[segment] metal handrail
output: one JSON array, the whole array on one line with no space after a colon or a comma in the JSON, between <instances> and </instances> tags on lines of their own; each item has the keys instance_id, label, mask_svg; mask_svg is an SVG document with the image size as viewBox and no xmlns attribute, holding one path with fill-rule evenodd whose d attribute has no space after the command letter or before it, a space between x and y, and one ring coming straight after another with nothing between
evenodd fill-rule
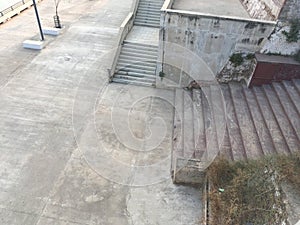
<instances>
[{"instance_id":1,"label":"metal handrail","mask_svg":"<svg viewBox=\"0 0 300 225\"><path fill-rule=\"evenodd\" d=\"M8 13L13 11L14 10L30 1L32 0L23 0L21 1L20 1L9 7L1 11L0 12L0 17L1 17Z\"/></svg>"}]
</instances>

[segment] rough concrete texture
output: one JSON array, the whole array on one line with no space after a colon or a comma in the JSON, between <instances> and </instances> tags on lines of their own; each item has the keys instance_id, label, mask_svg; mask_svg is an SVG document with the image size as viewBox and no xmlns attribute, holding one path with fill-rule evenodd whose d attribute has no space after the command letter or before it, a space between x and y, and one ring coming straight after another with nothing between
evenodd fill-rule
<instances>
[{"instance_id":1,"label":"rough concrete texture","mask_svg":"<svg viewBox=\"0 0 300 225\"><path fill-rule=\"evenodd\" d=\"M280 20L284 21L288 21L292 19L300 19L300 1L298 0L286 0L280 13L279 18Z\"/></svg>"},{"instance_id":2,"label":"rough concrete texture","mask_svg":"<svg viewBox=\"0 0 300 225\"><path fill-rule=\"evenodd\" d=\"M208 75L207 70L211 70L210 74L212 78L223 68L231 54L235 52L255 52L260 50L265 39L270 35L274 28L275 24L271 23L233 19L226 18L192 14L186 14L182 12L167 11L163 23L164 28L160 37L160 57L164 63L172 66L165 65L163 69L166 74L175 77L179 79L168 78L178 85L183 87L188 85L189 82L182 82L183 79L188 80L177 72L172 70L172 67L182 71L182 67L185 67L183 71L194 80L207 80Z\"/></svg>"},{"instance_id":3,"label":"rough concrete texture","mask_svg":"<svg viewBox=\"0 0 300 225\"><path fill-rule=\"evenodd\" d=\"M284 3L284 0L240 0L252 18L258 19L271 20L276 20L278 17L282 7Z\"/></svg>"},{"instance_id":4,"label":"rough concrete texture","mask_svg":"<svg viewBox=\"0 0 300 225\"><path fill-rule=\"evenodd\" d=\"M290 24L284 23L279 22L274 31L267 41L266 41L264 45L260 51L262 53L270 53L282 55L293 55L297 53L300 49L300 40L299 38L298 42L293 42L289 43L286 41L287 37L283 34L283 31L289 32L290 28Z\"/></svg>"},{"instance_id":5,"label":"rough concrete texture","mask_svg":"<svg viewBox=\"0 0 300 225\"><path fill-rule=\"evenodd\" d=\"M201 214L200 190L182 186L176 186L171 183L168 159L170 154L172 105L166 101L174 96L172 92L128 86L108 85L108 70L120 25L130 11L132 0L125 0L121 2L114 0L82 1L78 3L66 0L61 2L59 13L65 29L62 34L55 38L46 37L49 44L41 51L25 50L21 45L24 40L37 36L38 30L33 9L27 10L0 27L1 42L0 47L0 144L0 224L6 225L89 224L140 224L198 224ZM43 26L53 26L54 5L52 0L43 0L39 6ZM151 97L143 101L139 99L144 92L161 98ZM112 101L116 102L113 113L109 112ZM137 98L140 103L135 105ZM111 121L112 116L117 119ZM116 129L111 130L113 124Z\"/></svg>"},{"instance_id":6,"label":"rough concrete texture","mask_svg":"<svg viewBox=\"0 0 300 225\"><path fill-rule=\"evenodd\" d=\"M239 81L244 80L247 84L250 77L253 73L256 66L255 60L253 59L247 59L247 55L243 55L243 58L244 60L242 64L237 66L233 64L230 60L228 62L217 76L217 78L218 82L223 83L227 83L231 81L236 81L241 82Z\"/></svg>"},{"instance_id":7,"label":"rough concrete texture","mask_svg":"<svg viewBox=\"0 0 300 225\"><path fill-rule=\"evenodd\" d=\"M285 184L282 185L282 188L285 194L286 200L286 207L288 214L288 220L289 224L298 225L300 221L300 200L299 189L298 191L296 187L285 183Z\"/></svg>"},{"instance_id":8,"label":"rough concrete texture","mask_svg":"<svg viewBox=\"0 0 300 225\"><path fill-rule=\"evenodd\" d=\"M173 9L184 10L209 14L223 16L231 16L245 18L249 18L250 16L249 15L239 0L225 0L227 1L220 0L216 0L212 1L208 0L200 0L202 1L194 0L175 0L173 5L172 7Z\"/></svg>"}]
</instances>

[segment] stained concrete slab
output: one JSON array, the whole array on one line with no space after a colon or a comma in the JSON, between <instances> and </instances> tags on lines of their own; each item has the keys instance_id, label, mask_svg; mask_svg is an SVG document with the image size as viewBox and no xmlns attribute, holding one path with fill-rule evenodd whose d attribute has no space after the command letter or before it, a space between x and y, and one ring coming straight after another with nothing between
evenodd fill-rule
<instances>
[{"instance_id":1,"label":"stained concrete slab","mask_svg":"<svg viewBox=\"0 0 300 225\"><path fill-rule=\"evenodd\" d=\"M174 4L172 7L173 9L184 10L202 13L215 15L222 16L230 16L244 18L250 18L250 16L239 0L216 0L212 1L208 0L174 0Z\"/></svg>"},{"instance_id":2,"label":"stained concrete slab","mask_svg":"<svg viewBox=\"0 0 300 225\"><path fill-rule=\"evenodd\" d=\"M169 100L173 98L173 92L149 88L108 84L107 70L116 44L119 27L129 12L133 2L129 0L122 1L112 0L82 1L78 3L66 0L61 2L59 13L65 29L63 33L54 39L40 52L22 49L22 44L24 40L37 35L35 15L32 9L25 11L0 27L1 42L0 47L0 221L1 225L88 224L168 224L194 224L201 216L200 190L193 188L174 186L169 175L169 163L172 123L172 105ZM52 27L54 7L53 2L44 0L38 5L43 25ZM170 199L168 207L158 201L163 198ZM178 220L178 208L187 220ZM143 210L135 205L139 202L145 206ZM111 129L113 123L118 129ZM166 213L161 218L161 211ZM136 140L131 143L127 140Z\"/></svg>"}]
</instances>

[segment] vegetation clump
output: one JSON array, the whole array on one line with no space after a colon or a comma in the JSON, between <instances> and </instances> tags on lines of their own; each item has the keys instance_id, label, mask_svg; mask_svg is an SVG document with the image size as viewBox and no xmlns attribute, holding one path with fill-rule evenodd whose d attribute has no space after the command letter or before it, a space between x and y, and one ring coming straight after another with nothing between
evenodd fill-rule
<instances>
[{"instance_id":1,"label":"vegetation clump","mask_svg":"<svg viewBox=\"0 0 300 225\"><path fill-rule=\"evenodd\" d=\"M232 162L222 157L216 160L209 168L208 173L210 188L209 194L210 216L210 224L235 225L235 224L270 225L283 224L287 219L287 215L281 183L286 182L295 186L300 190L300 158L298 154L291 156L277 156L265 158L257 160L241 161Z\"/></svg>"},{"instance_id":2,"label":"vegetation clump","mask_svg":"<svg viewBox=\"0 0 300 225\"><path fill-rule=\"evenodd\" d=\"M159 77L160 77L162 81L165 76L165 73L162 71L159 72Z\"/></svg>"},{"instance_id":3,"label":"vegetation clump","mask_svg":"<svg viewBox=\"0 0 300 225\"><path fill-rule=\"evenodd\" d=\"M285 31L281 32L286 36L286 41L289 43L293 42L297 42L299 39L300 24L300 20L296 19L290 21L290 28L289 32Z\"/></svg>"},{"instance_id":4,"label":"vegetation clump","mask_svg":"<svg viewBox=\"0 0 300 225\"><path fill-rule=\"evenodd\" d=\"M243 57L241 53L236 53L232 54L229 60L230 60L230 61L234 66L235 67L242 65L242 64L244 61Z\"/></svg>"}]
</instances>

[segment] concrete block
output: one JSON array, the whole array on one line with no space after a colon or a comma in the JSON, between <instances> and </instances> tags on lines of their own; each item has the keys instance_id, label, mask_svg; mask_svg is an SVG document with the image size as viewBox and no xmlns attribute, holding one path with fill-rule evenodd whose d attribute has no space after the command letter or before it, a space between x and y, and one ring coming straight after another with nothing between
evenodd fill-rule
<instances>
[{"instance_id":1,"label":"concrete block","mask_svg":"<svg viewBox=\"0 0 300 225\"><path fill-rule=\"evenodd\" d=\"M62 29L50 27L44 27L43 29L43 33L46 35L58 36L60 34L61 30Z\"/></svg>"},{"instance_id":2,"label":"concrete block","mask_svg":"<svg viewBox=\"0 0 300 225\"><path fill-rule=\"evenodd\" d=\"M23 48L33 49L37 50L41 50L43 48L44 42L40 41L30 40L25 40L23 43Z\"/></svg>"},{"instance_id":3,"label":"concrete block","mask_svg":"<svg viewBox=\"0 0 300 225\"><path fill-rule=\"evenodd\" d=\"M179 184L183 184L198 185L202 186L205 184L206 178L206 170L204 167L205 162L203 164L200 160L194 159L190 159L179 158L175 159L175 169L174 167L172 178L173 176L173 182Z\"/></svg>"}]
</instances>

